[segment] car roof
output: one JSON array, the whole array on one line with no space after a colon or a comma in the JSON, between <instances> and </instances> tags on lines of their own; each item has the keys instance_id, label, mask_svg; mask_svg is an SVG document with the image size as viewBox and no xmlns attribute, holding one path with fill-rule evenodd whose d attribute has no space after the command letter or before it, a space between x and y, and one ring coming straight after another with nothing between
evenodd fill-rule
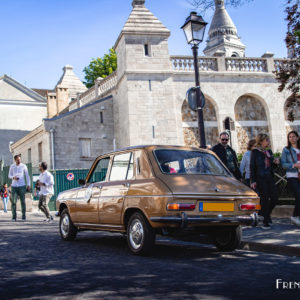
<instances>
[{"instance_id":1,"label":"car roof","mask_svg":"<svg viewBox=\"0 0 300 300\"><path fill-rule=\"evenodd\" d=\"M103 154L97 157L103 157L101 156L109 155L121 152L124 152L132 150L144 149L148 150L161 149L170 149L189 150L207 152L209 153L212 152L206 149L194 147L187 146L173 145L158 145L155 144L151 145L140 145L127 147L108 152Z\"/></svg>"}]
</instances>

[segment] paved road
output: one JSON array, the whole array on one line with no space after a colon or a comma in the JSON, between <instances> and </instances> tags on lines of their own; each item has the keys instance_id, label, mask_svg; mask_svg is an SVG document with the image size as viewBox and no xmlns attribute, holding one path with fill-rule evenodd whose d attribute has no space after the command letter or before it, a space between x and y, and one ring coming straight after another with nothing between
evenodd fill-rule
<instances>
[{"instance_id":1,"label":"paved road","mask_svg":"<svg viewBox=\"0 0 300 300\"><path fill-rule=\"evenodd\" d=\"M300 290L275 290L275 279L280 278L286 281L300 281L300 259L291 257L239 250L233 253L222 254L216 251L213 246L188 245L166 240L160 240L153 255L149 257L141 257L133 256L129 251L125 240L121 235L96 232L80 232L75 242L64 242L59 237L57 220L52 224L44 224L41 217L30 215L28 222L24 223L19 222L15 223L10 222L8 216L0 213L0 299L131 299L262 299L295 299L300 298Z\"/></svg>"}]
</instances>

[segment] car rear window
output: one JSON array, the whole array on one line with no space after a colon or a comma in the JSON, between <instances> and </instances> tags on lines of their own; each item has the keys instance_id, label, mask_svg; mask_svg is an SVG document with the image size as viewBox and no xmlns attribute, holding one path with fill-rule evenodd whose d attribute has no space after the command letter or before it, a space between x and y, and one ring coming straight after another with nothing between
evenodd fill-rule
<instances>
[{"instance_id":1,"label":"car rear window","mask_svg":"<svg viewBox=\"0 0 300 300\"><path fill-rule=\"evenodd\" d=\"M179 174L201 174L223 176L232 176L223 166L215 156L209 153L199 151L187 150L160 149L159 149L158 150L154 150L154 154L161 170L163 173L168 174L174 175Z\"/></svg>"}]
</instances>

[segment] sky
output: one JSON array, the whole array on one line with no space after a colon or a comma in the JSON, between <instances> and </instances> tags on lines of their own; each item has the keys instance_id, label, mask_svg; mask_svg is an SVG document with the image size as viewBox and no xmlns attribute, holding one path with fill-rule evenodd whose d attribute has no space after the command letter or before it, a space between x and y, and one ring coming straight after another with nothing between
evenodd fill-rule
<instances>
[{"instance_id":1,"label":"sky","mask_svg":"<svg viewBox=\"0 0 300 300\"><path fill-rule=\"evenodd\" d=\"M83 68L88 65L92 58L101 57L113 46L132 9L131 0L0 0L0 26L1 30L0 49L0 76L6 74L23 84L31 88L38 88L53 89L62 74L62 67L68 64L73 65L75 74L84 81ZM237 28L238 34L246 46L246 57L259 57L267 51L274 53L274 57L286 57L287 53L284 41L286 26L284 7L286 0L254 0L237 8L226 8ZM183 32L180 28L189 14L193 10L186 0L146 0L146 7L167 27L172 31L169 40L169 51L171 55L192 55L190 47L186 42ZM206 37L213 14L212 9L203 15L205 21L209 23L206 32ZM205 41L200 45L199 54L203 55L202 51L205 46Z\"/></svg>"}]
</instances>

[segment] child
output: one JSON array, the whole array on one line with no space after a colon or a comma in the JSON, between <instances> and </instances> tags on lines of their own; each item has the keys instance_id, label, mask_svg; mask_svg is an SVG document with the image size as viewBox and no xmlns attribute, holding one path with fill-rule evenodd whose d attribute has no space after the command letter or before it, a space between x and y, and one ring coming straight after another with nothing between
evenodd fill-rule
<instances>
[{"instance_id":1,"label":"child","mask_svg":"<svg viewBox=\"0 0 300 300\"><path fill-rule=\"evenodd\" d=\"M7 204L9 200L10 196L10 192L7 186L7 184L4 184L2 189L1 190L1 195L4 205L4 212L7 213Z\"/></svg>"}]
</instances>

